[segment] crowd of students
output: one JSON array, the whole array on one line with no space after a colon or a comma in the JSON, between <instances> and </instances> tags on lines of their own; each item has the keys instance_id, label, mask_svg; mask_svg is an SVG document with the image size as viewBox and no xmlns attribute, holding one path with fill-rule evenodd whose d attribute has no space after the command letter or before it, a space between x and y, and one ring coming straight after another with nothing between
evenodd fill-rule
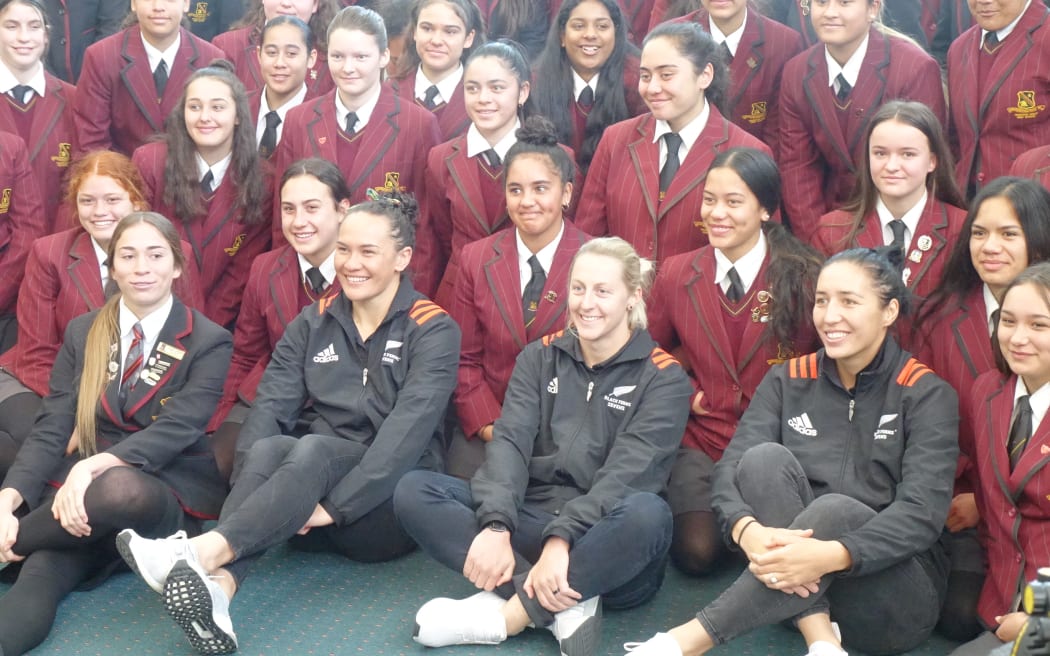
<instances>
[{"instance_id":1,"label":"crowd of students","mask_svg":"<svg viewBox=\"0 0 1050 656\"><path fill-rule=\"evenodd\" d=\"M475 596L431 599L417 611L414 640L427 646L500 643L529 627L550 629L563 656L597 654L602 609L639 606L657 594L668 562L696 577L733 567L741 576L693 619L624 648L635 656L695 656L763 624L791 622L813 656L909 651L938 630L970 656L1017 638L1025 621L1019 592L1050 559L1046 546L1050 387L1050 10L1039 0L551 0L264 0L194 3L182 0L64 3L0 0L0 561L10 586L0 598L0 655L24 654L47 637L60 602L72 589L97 586L124 563L164 598L162 604L201 653L230 653L239 647L229 606L261 552L278 543L374 563L420 549L467 578Z\"/></svg>"}]
</instances>

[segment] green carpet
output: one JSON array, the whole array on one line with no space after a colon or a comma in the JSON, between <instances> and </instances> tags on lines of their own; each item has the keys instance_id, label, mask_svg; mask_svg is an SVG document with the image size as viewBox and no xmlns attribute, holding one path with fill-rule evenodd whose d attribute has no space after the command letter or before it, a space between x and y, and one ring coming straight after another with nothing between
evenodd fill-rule
<instances>
[{"instance_id":1,"label":"green carpet","mask_svg":"<svg viewBox=\"0 0 1050 656\"><path fill-rule=\"evenodd\" d=\"M424 648L411 641L414 613L423 602L435 596L464 597L474 590L462 577L438 565L420 552L391 563L364 565L331 555L299 553L283 548L272 550L260 561L231 606L234 623L243 655L430 655L469 656L489 654L558 655L557 645L546 630L529 630L497 647L456 647L437 651ZM189 655L196 653L164 611L160 597L129 572L115 576L95 591L74 593L61 605L54 629L48 639L31 654L35 656ZM655 631L688 620L696 609L715 597L736 575L732 570L704 580L687 578L670 567L663 589L651 603L630 611L606 611L602 654L623 655L622 642L648 639ZM716 654L800 656L806 652L800 635L780 626L759 630L711 653ZM948 654L954 644L935 637L912 655L929 656ZM0 585L0 595L8 588Z\"/></svg>"}]
</instances>

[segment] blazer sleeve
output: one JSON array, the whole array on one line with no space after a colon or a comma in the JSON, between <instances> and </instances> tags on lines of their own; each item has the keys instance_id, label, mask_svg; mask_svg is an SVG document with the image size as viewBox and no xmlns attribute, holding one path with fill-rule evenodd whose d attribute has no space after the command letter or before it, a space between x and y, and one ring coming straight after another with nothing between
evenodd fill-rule
<instances>
[{"instance_id":1,"label":"blazer sleeve","mask_svg":"<svg viewBox=\"0 0 1050 656\"><path fill-rule=\"evenodd\" d=\"M607 131L599 143L589 167L584 186L576 212L575 222L578 228L587 234L598 237L608 235L606 184L611 169L612 151L614 145L609 137L610 133Z\"/></svg>"},{"instance_id":2,"label":"blazer sleeve","mask_svg":"<svg viewBox=\"0 0 1050 656\"><path fill-rule=\"evenodd\" d=\"M785 74L780 93L779 135L777 140L784 194L784 205L792 230L803 241L809 241L821 216L829 210L824 194L825 176L823 157L815 142L804 117L808 109L799 85L789 83L797 78Z\"/></svg>"},{"instance_id":3,"label":"blazer sleeve","mask_svg":"<svg viewBox=\"0 0 1050 656\"><path fill-rule=\"evenodd\" d=\"M419 291L430 298L434 298L450 256L452 233L451 209L446 186L448 182L442 174L444 167L442 153L437 149L432 149L427 157L424 186L422 190L422 221L418 232L413 260L414 279L413 284Z\"/></svg>"},{"instance_id":4,"label":"blazer sleeve","mask_svg":"<svg viewBox=\"0 0 1050 656\"><path fill-rule=\"evenodd\" d=\"M10 190L11 195L6 215L0 214L0 281L0 313L14 312L20 284L23 278L28 254L34 240L45 234L47 218L38 186L29 163L28 154L21 138L4 139L4 151L14 151L2 153L3 159L11 168L9 172L12 186Z\"/></svg>"},{"instance_id":5,"label":"blazer sleeve","mask_svg":"<svg viewBox=\"0 0 1050 656\"><path fill-rule=\"evenodd\" d=\"M82 154L98 150L111 150L113 145L110 131L111 119L112 85L105 71L113 67L117 62L105 62L106 51L96 44L85 51L84 60L73 105L73 116L78 142L78 149Z\"/></svg>"},{"instance_id":6,"label":"blazer sleeve","mask_svg":"<svg viewBox=\"0 0 1050 656\"><path fill-rule=\"evenodd\" d=\"M47 380L56 360L56 355L62 343L62 336L55 307L61 286L58 271L52 265L46 248L51 240L37 240L31 249L26 265L26 269L17 304L17 315L19 327L18 347L22 355L17 374L20 381L43 398L48 394Z\"/></svg>"},{"instance_id":7,"label":"blazer sleeve","mask_svg":"<svg viewBox=\"0 0 1050 656\"><path fill-rule=\"evenodd\" d=\"M252 263L257 256L268 250L271 236L270 223L264 222L255 225L242 224L244 238L209 295L212 302L207 304L210 310L210 319L220 325L229 326L236 321L240 308L244 291ZM260 202L267 206L271 204L271 199L268 193Z\"/></svg>"},{"instance_id":8,"label":"blazer sleeve","mask_svg":"<svg viewBox=\"0 0 1050 656\"><path fill-rule=\"evenodd\" d=\"M391 497L398 482L404 474L416 467L441 424L456 382L456 372L459 360L460 331L454 322L446 315L418 327L408 352L409 372L392 410L383 422L360 462L320 501L339 527L350 524Z\"/></svg>"},{"instance_id":9,"label":"blazer sleeve","mask_svg":"<svg viewBox=\"0 0 1050 656\"><path fill-rule=\"evenodd\" d=\"M221 401L209 428L214 431L224 419L237 400L239 387L252 369L269 354L270 339L265 316L263 312L264 304L261 295L266 285L256 284L256 280L264 280L270 273L261 269L262 258L256 258L251 270L248 283L245 287L241 309L234 332L233 351L229 372L225 382Z\"/></svg>"},{"instance_id":10,"label":"blazer sleeve","mask_svg":"<svg viewBox=\"0 0 1050 656\"><path fill-rule=\"evenodd\" d=\"M465 256L461 261L463 265L459 269L451 315L462 330L462 343L458 375L458 382L455 392L455 404L464 433L468 439L473 439L481 428L494 422L500 416L502 404L487 382L485 373L486 365L486 332L480 316L485 309L478 307L475 291L475 259L471 256L469 265ZM487 302L492 303L495 299L487 298Z\"/></svg>"}]
</instances>

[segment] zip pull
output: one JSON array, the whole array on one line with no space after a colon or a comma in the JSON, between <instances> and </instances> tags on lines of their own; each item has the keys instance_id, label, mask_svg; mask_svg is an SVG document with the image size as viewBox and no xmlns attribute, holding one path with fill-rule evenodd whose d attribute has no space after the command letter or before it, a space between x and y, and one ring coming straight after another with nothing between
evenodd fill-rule
<instances>
[{"instance_id":1,"label":"zip pull","mask_svg":"<svg viewBox=\"0 0 1050 656\"><path fill-rule=\"evenodd\" d=\"M855 403L855 399L850 399L849 406L849 420L851 423L854 416Z\"/></svg>"},{"instance_id":2,"label":"zip pull","mask_svg":"<svg viewBox=\"0 0 1050 656\"><path fill-rule=\"evenodd\" d=\"M362 386L366 386L367 385L368 373L368 369L364 368L362 372ZM851 418L852 416L852 410L851 412Z\"/></svg>"},{"instance_id":3,"label":"zip pull","mask_svg":"<svg viewBox=\"0 0 1050 656\"><path fill-rule=\"evenodd\" d=\"M590 381L588 385L586 399L587 402L589 402L591 398L593 390L594 385L594 381Z\"/></svg>"}]
</instances>

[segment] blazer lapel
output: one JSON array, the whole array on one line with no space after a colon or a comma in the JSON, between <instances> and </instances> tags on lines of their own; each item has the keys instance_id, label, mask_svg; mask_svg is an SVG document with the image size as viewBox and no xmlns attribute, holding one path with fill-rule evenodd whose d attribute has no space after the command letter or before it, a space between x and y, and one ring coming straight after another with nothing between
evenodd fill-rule
<instances>
[{"instance_id":1,"label":"blazer lapel","mask_svg":"<svg viewBox=\"0 0 1050 656\"><path fill-rule=\"evenodd\" d=\"M513 232L507 230L492 244L493 256L483 264L484 274L491 293L491 299L504 322L517 347L521 350L527 343L521 302L520 275L518 267L516 245Z\"/></svg>"},{"instance_id":2,"label":"blazer lapel","mask_svg":"<svg viewBox=\"0 0 1050 656\"><path fill-rule=\"evenodd\" d=\"M659 146L653 143L653 138L655 134L655 118L649 113L639 124L637 129L638 133L637 138L627 145L628 151L638 184L638 190L642 195L651 220L655 223L657 219L659 184Z\"/></svg>"},{"instance_id":3,"label":"blazer lapel","mask_svg":"<svg viewBox=\"0 0 1050 656\"><path fill-rule=\"evenodd\" d=\"M75 238L68 253L69 261L67 272L88 308L93 309L100 307L105 301L100 275L99 263L96 258L90 236L85 232L81 232Z\"/></svg>"},{"instance_id":4,"label":"blazer lapel","mask_svg":"<svg viewBox=\"0 0 1050 656\"><path fill-rule=\"evenodd\" d=\"M121 71L121 78L133 101L154 132L162 132L164 119L161 110L161 98L157 97L152 71L142 42L140 30L137 26L124 32L121 53L125 63ZM182 94L182 89L178 89L178 94Z\"/></svg>"},{"instance_id":5,"label":"blazer lapel","mask_svg":"<svg viewBox=\"0 0 1050 656\"><path fill-rule=\"evenodd\" d=\"M731 76L738 93L725 103L726 108L736 107L747 91L753 79L762 69L765 59L764 49L765 41L765 27L760 21L753 18L746 22L736 53L729 67ZM708 21L705 15L702 25L707 29Z\"/></svg>"},{"instance_id":6,"label":"blazer lapel","mask_svg":"<svg viewBox=\"0 0 1050 656\"><path fill-rule=\"evenodd\" d=\"M723 149L729 138L730 123L718 111L714 106L710 106L710 114L706 125L689 151L673 179L659 208L658 220L663 218L671 209L697 187L703 185L706 179L707 169L714 156ZM699 217L699 208L694 208L698 219Z\"/></svg>"},{"instance_id":7,"label":"blazer lapel","mask_svg":"<svg viewBox=\"0 0 1050 656\"><path fill-rule=\"evenodd\" d=\"M961 304L961 313L953 322L951 328L958 352L965 362L972 377L976 378L981 372L974 360L970 351L974 344L980 344L983 338L986 346L990 349L990 338L987 333L986 310L984 303L982 290L979 288Z\"/></svg>"},{"instance_id":8,"label":"blazer lapel","mask_svg":"<svg viewBox=\"0 0 1050 656\"><path fill-rule=\"evenodd\" d=\"M192 331L192 312L176 299L173 303L169 316L161 330L156 343L143 365L144 376L128 393L125 405L126 410L124 416L130 419L154 397L159 389L163 388L184 359L186 348L180 340Z\"/></svg>"},{"instance_id":9,"label":"blazer lapel","mask_svg":"<svg viewBox=\"0 0 1050 656\"><path fill-rule=\"evenodd\" d=\"M65 112L69 102L61 86L49 84L46 89L46 96L37 100L43 105L34 114L30 135L25 135L30 149L29 158L32 162L46 144L55 127ZM36 134L36 139L30 142L30 138ZM67 157L72 153L66 153ZM59 157L63 154L59 152Z\"/></svg>"},{"instance_id":10,"label":"blazer lapel","mask_svg":"<svg viewBox=\"0 0 1050 656\"><path fill-rule=\"evenodd\" d=\"M398 120L402 99L387 87L383 87L381 93L368 124L361 135L361 144L354 162L352 173L347 176L350 188L355 197L363 194L361 187L371 176L395 141L400 131L400 126ZM400 171L384 171L384 180L386 185L398 188Z\"/></svg>"},{"instance_id":11,"label":"blazer lapel","mask_svg":"<svg viewBox=\"0 0 1050 656\"><path fill-rule=\"evenodd\" d=\"M927 273L939 254L947 245L948 213L946 207L931 196L928 200L916 228L905 264L906 269L915 266L916 270L907 281L908 287L915 288ZM920 242L928 239L932 244L925 249L919 247ZM917 264L910 258L914 256L922 258Z\"/></svg>"},{"instance_id":12,"label":"blazer lapel","mask_svg":"<svg viewBox=\"0 0 1050 656\"><path fill-rule=\"evenodd\" d=\"M314 115L306 125L306 131L310 142L313 146L315 156L334 162L338 162L337 141L340 127L337 125L334 108L334 91L321 97L314 106Z\"/></svg>"},{"instance_id":13,"label":"blazer lapel","mask_svg":"<svg viewBox=\"0 0 1050 656\"><path fill-rule=\"evenodd\" d=\"M872 78L865 80L859 80L853 92L850 110L847 114L847 133L851 136L847 146L847 153L851 154L855 152L865 133L865 127L869 119L869 113L865 108L877 108L883 104L890 64L890 49L888 39L884 34L872 28L869 32L868 48L861 66L861 76L868 77L864 74L871 70ZM850 171L855 170L854 159L851 155L848 159Z\"/></svg>"},{"instance_id":14,"label":"blazer lapel","mask_svg":"<svg viewBox=\"0 0 1050 656\"><path fill-rule=\"evenodd\" d=\"M824 126L824 134L831 142L832 147L842 160L852 168L852 156L841 129L836 114L838 110L830 93L827 67L823 48L812 48L807 57L807 70L802 83L807 98L816 115L818 125Z\"/></svg>"},{"instance_id":15,"label":"blazer lapel","mask_svg":"<svg viewBox=\"0 0 1050 656\"><path fill-rule=\"evenodd\" d=\"M758 275L748 294L748 301L747 306L743 311L749 315L741 342L741 347L743 351L737 354L735 374L744 370L770 337L772 331L767 331L768 324L756 319L761 315L756 316L750 311L755 310L762 304L758 298L760 291L767 286L767 270L769 263L769 257L768 252L762 264Z\"/></svg>"},{"instance_id":16,"label":"blazer lapel","mask_svg":"<svg viewBox=\"0 0 1050 656\"><path fill-rule=\"evenodd\" d=\"M557 324L564 316L567 306L568 275L574 256L586 239L585 235L566 220L564 224L563 234L554 255L534 321L527 329L527 340L531 341L565 327Z\"/></svg>"},{"instance_id":17,"label":"blazer lapel","mask_svg":"<svg viewBox=\"0 0 1050 656\"><path fill-rule=\"evenodd\" d=\"M692 312L697 319L711 347L733 379L737 381L737 369L731 343L722 318L723 312L718 299L718 290L713 289L716 284L714 277L716 268L713 248L706 248L697 252L692 261L693 276L686 282L687 294Z\"/></svg>"},{"instance_id":18,"label":"blazer lapel","mask_svg":"<svg viewBox=\"0 0 1050 656\"><path fill-rule=\"evenodd\" d=\"M298 302L298 286L301 282L301 276L295 251L291 247L287 247L278 258L269 275L269 287L270 295L279 319L283 325L287 326L299 313ZM288 270L294 267L294 275Z\"/></svg>"},{"instance_id":19,"label":"blazer lapel","mask_svg":"<svg viewBox=\"0 0 1050 656\"><path fill-rule=\"evenodd\" d=\"M988 435L996 437L989 440L989 453L985 454L990 460L998 482L1006 497L1012 499L1014 495L1010 480L1010 469L1006 443L1006 437L1009 433L1013 407L1013 395L1010 386L1016 379L1010 376L984 405L985 413L985 430ZM1002 439L997 438L1002 435Z\"/></svg>"},{"instance_id":20,"label":"blazer lapel","mask_svg":"<svg viewBox=\"0 0 1050 656\"><path fill-rule=\"evenodd\" d=\"M1035 429L1032 436L1022 453L1010 477L1010 485L1014 493L1014 498L1018 498L1030 479L1040 471L1050 460L1050 422L1045 415L1043 420Z\"/></svg>"},{"instance_id":21,"label":"blazer lapel","mask_svg":"<svg viewBox=\"0 0 1050 656\"><path fill-rule=\"evenodd\" d=\"M478 177L479 173L477 164L466 153L466 136L456 137L453 143L451 152L445 159L444 163L455 186L461 198L470 211L472 216L482 229L485 234L491 234L495 228L489 221L485 215L484 207L479 207L474 201L483 199L483 194Z\"/></svg>"}]
</instances>

